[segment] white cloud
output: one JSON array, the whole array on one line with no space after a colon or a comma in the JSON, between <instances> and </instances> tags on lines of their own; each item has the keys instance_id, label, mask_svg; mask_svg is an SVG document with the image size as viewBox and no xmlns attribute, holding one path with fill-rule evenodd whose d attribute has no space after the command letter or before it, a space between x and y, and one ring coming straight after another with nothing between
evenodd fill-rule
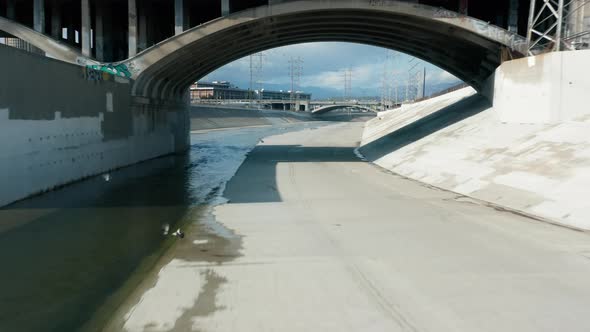
<instances>
[{"instance_id":1,"label":"white cloud","mask_svg":"<svg viewBox=\"0 0 590 332\"><path fill-rule=\"evenodd\" d=\"M433 83L433 84L452 83L461 81L458 78L451 74L443 70L438 70L440 71L434 71L431 73L427 74L427 81Z\"/></svg>"}]
</instances>

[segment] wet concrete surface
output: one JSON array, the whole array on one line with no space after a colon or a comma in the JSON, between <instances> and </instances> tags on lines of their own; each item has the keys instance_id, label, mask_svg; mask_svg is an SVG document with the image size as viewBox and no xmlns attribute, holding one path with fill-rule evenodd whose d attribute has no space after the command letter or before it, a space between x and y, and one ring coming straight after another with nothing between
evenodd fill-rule
<instances>
[{"instance_id":1,"label":"wet concrete surface","mask_svg":"<svg viewBox=\"0 0 590 332\"><path fill-rule=\"evenodd\" d=\"M219 247L227 247L227 253L217 250L214 256L208 256L206 247L200 251L206 261L218 263L232 258L240 244L217 227L204 225L211 206L217 204L225 182L230 178L248 153L261 138L272 134L321 125L296 124L282 127L239 129L193 135L191 151L186 155L161 158L82 181L66 187L1 208L0 217L0 331L98 331L150 269L178 240L162 234L162 225L169 224L172 230L181 225L192 230L183 242L196 241L195 234ZM206 277L208 285L202 299L224 280L209 273ZM204 299L203 307L211 307Z\"/></svg>"},{"instance_id":2,"label":"wet concrete surface","mask_svg":"<svg viewBox=\"0 0 590 332\"><path fill-rule=\"evenodd\" d=\"M118 312L116 319L105 331L147 332L160 331L437 331L588 331L590 327L586 304L590 302L590 285L587 281L590 274L590 238L588 234L558 227L487 207L452 193L425 186L417 182L402 178L356 158L354 151L362 131L362 124L340 124L309 131L300 131L266 138L251 152L227 185L223 195L228 201L210 208L204 227L187 230L189 241L179 242Z\"/></svg>"},{"instance_id":3,"label":"wet concrete surface","mask_svg":"<svg viewBox=\"0 0 590 332\"><path fill-rule=\"evenodd\" d=\"M132 170L128 180L114 171L108 181L98 178L6 208L0 212L14 215L0 236L1 262L8 273L1 274L0 331L109 331L144 332L167 331L367 331L589 331L586 303L590 303L590 259L590 238L587 233L573 231L484 206L460 196L396 176L356 157L363 123L323 124L217 131L195 135L190 155L172 166L162 158L153 171ZM175 222L186 231L185 239L161 238L161 222Z\"/></svg>"},{"instance_id":4,"label":"wet concrete surface","mask_svg":"<svg viewBox=\"0 0 590 332\"><path fill-rule=\"evenodd\" d=\"M108 295L115 291L134 270L145 256L155 252L164 239L161 233L161 224L166 223L175 224L186 212L190 204L186 188L187 174L184 170L185 158L170 158L160 159L112 173L108 182L100 177L78 183L68 187L11 205L0 210L0 220L14 219L13 226L0 234L0 262L2 269L0 276L0 331L73 331L91 317ZM22 219L22 215L34 216Z\"/></svg>"}]
</instances>

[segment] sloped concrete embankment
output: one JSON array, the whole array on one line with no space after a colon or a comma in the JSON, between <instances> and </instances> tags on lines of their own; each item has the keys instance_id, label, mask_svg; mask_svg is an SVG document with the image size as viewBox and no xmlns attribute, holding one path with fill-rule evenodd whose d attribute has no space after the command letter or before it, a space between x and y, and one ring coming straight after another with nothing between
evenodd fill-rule
<instances>
[{"instance_id":1,"label":"sloped concrete embankment","mask_svg":"<svg viewBox=\"0 0 590 332\"><path fill-rule=\"evenodd\" d=\"M483 96L468 88L396 110L386 112L366 124L360 151L367 159L388 170L419 181L511 209L519 211L574 228L590 230L590 201L588 197L590 180L590 113L554 123L537 123L503 122L501 118L506 110L506 104L501 112L491 106ZM519 112L518 105L514 105L513 112Z\"/></svg>"}]
</instances>

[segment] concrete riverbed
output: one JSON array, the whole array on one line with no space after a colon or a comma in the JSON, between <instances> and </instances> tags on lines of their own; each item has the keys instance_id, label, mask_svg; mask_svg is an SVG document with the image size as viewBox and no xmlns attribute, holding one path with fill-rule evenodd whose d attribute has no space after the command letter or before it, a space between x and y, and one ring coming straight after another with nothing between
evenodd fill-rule
<instances>
[{"instance_id":1,"label":"concrete riverbed","mask_svg":"<svg viewBox=\"0 0 590 332\"><path fill-rule=\"evenodd\" d=\"M590 238L588 234L537 221L482 205L468 198L402 178L361 160L355 154L363 128L363 123L347 123L267 137L251 152L223 191L224 202L208 208L200 224L187 228L187 238L178 241L121 307L104 331L491 331L588 331L590 327L586 304L590 302Z\"/></svg>"},{"instance_id":2,"label":"concrete riverbed","mask_svg":"<svg viewBox=\"0 0 590 332\"><path fill-rule=\"evenodd\" d=\"M129 332L192 331L589 331L586 303L590 303L590 237L586 233L548 224L487 206L466 197L406 179L359 159L357 154L364 123L313 123L275 124L250 128L204 131L192 135L192 148L186 156L161 158L92 178L0 209L0 261L4 269L0 277L0 331L124 331ZM185 239L162 235L162 225L185 230Z\"/></svg>"}]
</instances>

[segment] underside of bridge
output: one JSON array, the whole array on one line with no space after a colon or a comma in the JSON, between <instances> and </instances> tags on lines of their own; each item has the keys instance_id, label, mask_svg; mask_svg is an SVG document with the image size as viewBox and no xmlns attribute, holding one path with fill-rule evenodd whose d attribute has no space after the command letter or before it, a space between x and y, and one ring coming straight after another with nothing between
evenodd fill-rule
<instances>
[{"instance_id":1,"label":"underside of bridge","mask_svg":"<svg viewBox=\"0 0 590 332\"><path fill-rule=\"evenodd\" d=\"M129 67L137 80L134 94L157 98L180 98L185 92L187 87L195 80L232 61L255 52L296 43L335 41L368 44L396 50L415 56L442 68L479 90L483 88L486 80L500 64L502 49L509 49L516 58L523 53L524 38L484 22L449 11L428 6L399 2L376 5L370 1L335 0L326 2L308 1L293 1L246 10L194 28L167 40L124 62Z\"/></svg>"},{"instance_id":2,"label":"underside of bridge","mask_svg":"<svg viewBox=\"0 0 590 332\"><path fill-rule=\"evenodd\" d=\"M296 43L334 41L360 43L393 49L415 56L442 68L479 90L483 88L485 81L501 63L503 50L509 50L510 56L519 57L523 52L524 38L507 30L523 32L526 22L528 1L504 0L495 2L467 0L375 1L334 0L328 1L207 0L201 1L175 0L70 0L34 0L26 1L0 0L0 15L32 28L14 27L0 20L0 29L29 42L58 59L63 52L62 59L80 64L120 61L136 82L132 93L139 96L170 99L182 98L191 83L225 64L255 52ZM39 32L53 36L51 40L44 42ZM80 12L81 16L70 14Z\"/></svg>"},{"instance_id":3,"label":"underside of bridge","mask_svg":"<svg viewBox=\"0 0 590 332\"><path fill-rule=\"evenodd\" d=\"M219 17L251 8L283 2L275 0L115 0L0 0L0 16L8 18L52 37L81 50L84 36L84 27L89 26L88 37L92 39L92 44L88 51L89 55L101 61L112 62L124 60L129 56L128 33L136 34L136 51L142 51L180 32L194 27ZM502 0L492 1L470 0L402 0L403 2L422 4L458 12L524 35L526 30L529 0ZM135 31L130 31L129 26L135 26ZM381 0L373 3L390 2Z\"/></svg>"}]
</instances>

